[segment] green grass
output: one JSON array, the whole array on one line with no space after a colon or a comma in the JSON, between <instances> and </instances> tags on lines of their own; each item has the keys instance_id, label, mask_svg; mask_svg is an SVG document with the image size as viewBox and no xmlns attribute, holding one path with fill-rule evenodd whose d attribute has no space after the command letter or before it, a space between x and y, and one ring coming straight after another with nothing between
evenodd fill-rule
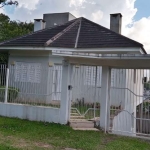
<instances>
[{"instance_id":1,"label":"green grass","mask_svg":"<svg viewBox=\"0 0 150 150\"><path fill-rule=\"evenodd\" d=\"M25 120L13 119L2 117L0 117L0 150L46 150L44 149L53 150L65 150L65 148L71 148L83 150L150 150L150 142L141 140L135 138L121 137L113 135L107 135L101 132L89 131L75 131L70 128L70 127L62 125L37 122L32 122Z\"/></svg>"}]
</instances>

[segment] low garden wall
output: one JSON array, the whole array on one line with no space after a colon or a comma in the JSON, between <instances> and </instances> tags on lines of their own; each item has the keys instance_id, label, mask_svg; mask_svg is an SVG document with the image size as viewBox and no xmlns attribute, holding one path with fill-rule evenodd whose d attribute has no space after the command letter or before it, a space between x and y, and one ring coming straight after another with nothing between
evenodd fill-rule
<instances>
[{"instance_id":1,"label":"low garden wall","mask_svg":"<svg viewBox=\"0 0 150 150\"><path fill-rule=\"evenodd\" d=\"M0 103L0 116L15 118L26 119L32 121L38 121L47 122L60 123L61 125L60 118L60 110L59 108L55 108L40 106L34 106L18 104L2 103Z\"/></svg>"}]
</instances>

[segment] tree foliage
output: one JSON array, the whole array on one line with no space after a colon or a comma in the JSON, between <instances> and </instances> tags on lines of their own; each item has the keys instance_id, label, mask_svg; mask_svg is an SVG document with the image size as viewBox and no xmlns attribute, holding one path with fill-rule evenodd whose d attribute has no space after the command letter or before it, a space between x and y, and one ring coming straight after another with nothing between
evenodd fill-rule
<instances>
[{"instance_id":1,"label":"tree foliage","mask_svg":"<svg viewBox=\"0 0 150 150\"><path fill-rule=\"evenodd\" d=\"M144 87L146 90L150 90L150 81L146 83L144 83Z\"/></svg>"},{"instance_id":2,"label":"tree foliage","mask_svg":"<svg viewBox=\"0 0 150 150\"><path fill-rule=\"evenodd\" d=\"M28 23L27 22L15 21L9 20L11 19L7 16L3 14L0 14L0 42L4 42L3 41L12 39L17 37L20 36L33 32L33 30L34 26L32 22ZM1 63L3 59L3 63L4 62L7 60L7 56L2 53L0 53L0 63ZM6 56L5 58L4 60L4 56ZM3 56L2 58L2 54Z\"/></svg>"},{"instance_id":3,"label":"tree foliage","mask_svg":"<svg viewBox=\"0 0 150 150\"><path fill-rule=\"evenodd\" d=\"M7 5L14 5L18 6L19 2L18 4L18 1L16 1L8 0L10 1L4 0L0 0L0 8L1 8Z\"/></svg>"},{"instance_id":4,"label":"tree foliage","mask_svg":"<svg viewBox=\"0 0 150 150\"><path fill-rule=\"evenodd\" d=\"M15 38L19 36L20 36L33 32L33 26L34 26L32 22L28 23L27 22L15 21L11 21L9 17L3 14L0 14L0 42L7 40L9 40L13 38Z\"/></svg>"}]
</instances>

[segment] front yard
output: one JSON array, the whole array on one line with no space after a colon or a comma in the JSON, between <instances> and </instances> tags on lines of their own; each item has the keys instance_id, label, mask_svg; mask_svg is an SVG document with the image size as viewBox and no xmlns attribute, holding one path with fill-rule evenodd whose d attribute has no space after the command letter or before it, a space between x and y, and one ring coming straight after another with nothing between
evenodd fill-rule
<instances>
[{"instance_id":1,"label":"front yard","mask_svg":"<svg viewBox=\"0 0 150 150\"><path fill-rule=\"evenodd\" d=\"M43 123L39 122L32 122L24 120L6 118L2 117L0 117L0 150L55 150L70 150L74 149L83 150L150 150L150 141L146 141L133 138L114 136L116 135L106 135L100 132L90 131L75 131L73 130L69 127L56 124ZM71 148L73 149L68 149Z\"/></svg>"}]
</instances>

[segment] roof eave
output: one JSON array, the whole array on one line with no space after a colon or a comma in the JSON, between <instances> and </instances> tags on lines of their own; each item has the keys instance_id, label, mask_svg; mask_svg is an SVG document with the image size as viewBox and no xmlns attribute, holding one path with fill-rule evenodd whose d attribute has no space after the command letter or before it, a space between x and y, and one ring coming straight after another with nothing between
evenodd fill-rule
<instances>
[{"instance_id":1,"label":"roof eave","mask_svg":"<svg viewBox=\"0 0 150 150\"><path fill-rule=\"evenodd\" d=\"M69 51L74 52L89 53L102 53L109 54L114 53L112 54L116 53L114 54L127 53L139 53L143 54L140 52L144 52L144 54L147 54L145 50L139 47L124 47L108 48L66 48L50 47L25 47L22 46L18 47L0 47L0 51L3 50L3 51L6 50L4 51L8 50L6 51L11 50L20 50L20 51L24 50L28 50L41 51L39 50L48 51Z\"/></svg>"},{"instance_id":2,"label":"roof eave","mask_svg":"<svg viewBox=\"0 0 150 150\"><path fill-rule=\"evenodd\" d=\"M147 53L143 46L141 47L143 48L141 48L144 54L148 54Z\"/></svg>"}]
</instances>

